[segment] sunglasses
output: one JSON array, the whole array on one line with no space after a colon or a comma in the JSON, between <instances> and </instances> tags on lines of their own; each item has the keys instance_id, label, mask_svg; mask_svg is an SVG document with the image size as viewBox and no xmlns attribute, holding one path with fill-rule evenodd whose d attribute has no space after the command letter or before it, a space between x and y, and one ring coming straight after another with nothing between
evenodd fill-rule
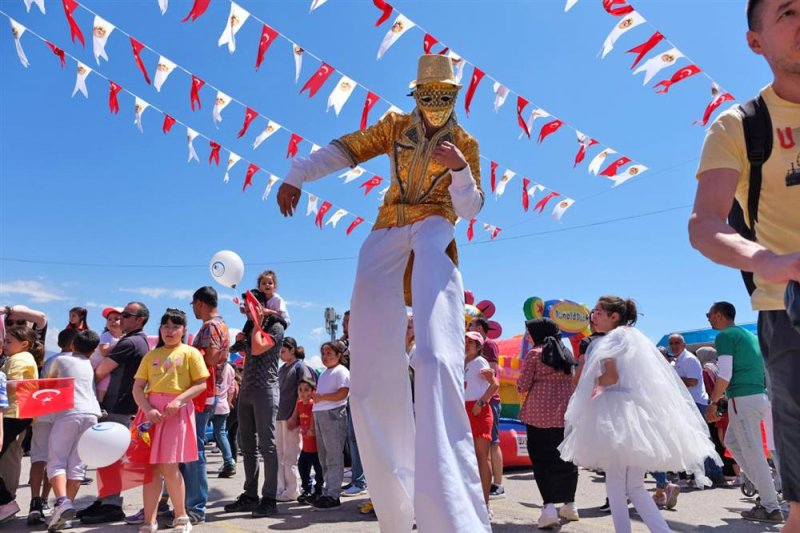
<instances>
[{"instance_id":1,"label":"sunglasses","mask_svg":"<svg viewBox=\"0 0 800 533\"><path fill-rule=\"evenodd\" d=\"M5 319L4 323L6 327L18 326L22 326L27 325L27 321L26 320L16 319Z\"/></svg>"},{"instance_id":2,"label":"sunglasses","mask_svg":"<svg viewBox=\"0 0 800 533\"><path fill-rule=\"evenodd\" d=\"M121 317L123 318L140 317L142 316L139 314L134 314L129 312L125 312L125 311L121 313Z\"/></svg>"}]
</instances>

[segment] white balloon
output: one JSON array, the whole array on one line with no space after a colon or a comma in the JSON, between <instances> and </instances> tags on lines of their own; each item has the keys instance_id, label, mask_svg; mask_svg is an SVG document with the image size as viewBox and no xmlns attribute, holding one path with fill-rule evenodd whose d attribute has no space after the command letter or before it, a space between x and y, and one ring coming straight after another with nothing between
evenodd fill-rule
<instances>
[{"instance_id":1,"label":"white balloon","mask_svg":"<svg viewBox=\"0 0 800 533\"><path fill-rule=\"evenodd\" d=\"M78 454L82 462L92 468L106 467L119 460L126 452L131 442L130 430L121 424L113 422L101 422L87 429L80 437L77 448Z\"/></svg>"},{"instance_id":2,"label":"white balloon","mask_svg":"<svg viewBox=\"0 0 800 533\"><path fill-rule=\"evenodd\" d=\"M226 287L235 288L241 280L244 274L244 265L240 256L234 252L229 250L218 251L211 259L210 264L210 271L212 276L217 282Z\"/></svg>"}]
</instances>

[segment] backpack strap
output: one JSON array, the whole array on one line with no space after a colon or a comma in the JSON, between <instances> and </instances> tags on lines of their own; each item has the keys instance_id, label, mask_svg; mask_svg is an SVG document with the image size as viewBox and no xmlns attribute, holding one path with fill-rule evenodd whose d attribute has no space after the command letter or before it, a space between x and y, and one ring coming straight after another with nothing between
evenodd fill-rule
<instances>
[{"instance_id":1,"label":"backpack strap","mask_svg":"<svg viewBox=\"0 0 800 533\"><path fill-rule=\"evenodd\" d=\"M739 106L739 110L742 115L745 141L750 170L747 206L748 206L748 223L751 234L755 237L755 229L758 218L758 211L763 175L762 171L764 163L768 160L771 154L773 140L771 118L763 97L759 96Z\"/></svg>"}]
</instances>

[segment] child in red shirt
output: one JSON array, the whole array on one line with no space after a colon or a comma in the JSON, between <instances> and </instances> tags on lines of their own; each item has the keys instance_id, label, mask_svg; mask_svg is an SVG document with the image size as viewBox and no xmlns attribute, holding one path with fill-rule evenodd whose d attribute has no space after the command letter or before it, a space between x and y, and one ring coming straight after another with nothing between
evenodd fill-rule
<instances>
[{"instance_id":1,"label":"child in red shirt","mask_svg":"<svg viewBox=\"0 0 800 533\"><path fill-rule=\"evenodd\" d=\"M302 447L298 463L298 468L301 479L302 494L297 499L298 503L311 504L321 495L324 481L322 467L318 455L313 416L313 395L316 389L316 384L312 380L302 379L298 386L298 401L293 417L290 421L291 428L299 426L302 437ZM311 471L312 465L315 473L315 483L312 493Z\"/></svg>"}]
</instances>

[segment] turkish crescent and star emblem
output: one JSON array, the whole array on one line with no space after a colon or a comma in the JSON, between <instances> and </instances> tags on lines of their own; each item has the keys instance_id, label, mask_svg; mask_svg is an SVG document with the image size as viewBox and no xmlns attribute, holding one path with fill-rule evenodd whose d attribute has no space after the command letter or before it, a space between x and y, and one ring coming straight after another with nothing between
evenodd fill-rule
<instances>
[{"instance_id":1,"label":"turkish crescent and star emblem","mask_svg":"<svg viewBox=\"0 0 800 533\"><path fill-rule=\"evenodd\" d=\"M31 397L41 402L42 403L46 403L52 401L57 397L61 395L61 391L56 389L42 389L32 393Z\"/></svg>"}]
</instances>

